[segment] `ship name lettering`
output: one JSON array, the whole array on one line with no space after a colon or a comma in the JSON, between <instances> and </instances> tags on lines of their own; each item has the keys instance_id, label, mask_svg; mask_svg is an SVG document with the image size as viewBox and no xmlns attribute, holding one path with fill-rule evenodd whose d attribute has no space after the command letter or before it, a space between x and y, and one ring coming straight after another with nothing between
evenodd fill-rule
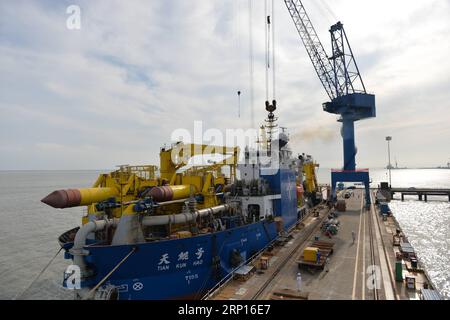
<instances>
[{"instance_id":1,"label":"ship name lettering","mask_svg":"<svg viewBox=\"0 0 450 320\"><path fill-rule=\"evenodd\" d=\"M185 252L180 252L178 255L178 261L184 261L189 260L189 252L187 251Z\"/></svg>"},{"instance_id":2,"label":"ship name lettering","mask_svg":"<svg viewBox=\"0 0 450 320\"><path fill-rule=\"evenodd\" d=\"M164 271L169 270L170 267L167 265L161 265L163 266L158 266L158 271Z\"/></svg>"},{"instance_id":3,"label":"ship name lettering","mask_svg":"<svg viewBox=\"0 0 450 320\"><path fill-rule=\"evenodd\" d=\"M197 260L200 260L202 257L204 253L204 249L201 247L199 248L198 248L196 253L195 253L197 257Z\"/></svg>"},{"instance_id":4,"label":"ship name lettering","mask_svg":"<svg viewBox=\"0 0 450 320\"><path fill-rule=\"evenodd\" d=\"M195 274L191 275L185 276L186 280L189 280L187 281L191 280L198 279L198 274Z\"/></svg>"},{"instance_id":5,"label":"ship name lettering","mask_svg":"<svg viewBox=\"0 0 450 320\"><path fill-rule=\"evenodd\" d=\"M165 253L167 254L164 254L162 255L158 264L159 265L165 264L166 265L170 264L169 258L169 254Z\"/></svg>"},{"instance_id":6,"label":"ship name lettering","mask_svg":"<svg viewBox=\"0 0 450 320\"><path fill-rule=\"evenodd\" d=\"M196 260L198 261L194 261L193 264L194 266L198 266L203 264L203 260Z\"/></svg>"}]
</instances>

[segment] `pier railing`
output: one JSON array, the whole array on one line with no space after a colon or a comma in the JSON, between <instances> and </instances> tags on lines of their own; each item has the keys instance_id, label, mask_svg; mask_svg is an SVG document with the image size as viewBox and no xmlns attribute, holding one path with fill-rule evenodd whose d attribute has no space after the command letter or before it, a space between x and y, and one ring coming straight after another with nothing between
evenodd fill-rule
<instances>
[{"instance_id":1,"label":"pier railing","mask_svg":"<svg viewBox=\"0 0 450 320\"><path fill-rule=\"evenodd\" d=\"M427 188L418 188L412 187L410 188L390 188L390 191L392 196L392 198L395 193L400 193L401 195L401 200L404 201L404 196L407 195L417 195L420 201L424 200L426 203L428 200L428 196L447 196L449 201L450 201L450 189Z\"/></svg>"}]
</instances>

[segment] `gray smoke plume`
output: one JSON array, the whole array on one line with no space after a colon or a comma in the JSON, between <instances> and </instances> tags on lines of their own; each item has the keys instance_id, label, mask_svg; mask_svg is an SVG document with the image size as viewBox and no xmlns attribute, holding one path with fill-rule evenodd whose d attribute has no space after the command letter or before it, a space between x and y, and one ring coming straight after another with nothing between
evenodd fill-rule
<instances>
[{"instance_id":1,"label":"gray smoke plume","mask_svg":"<svg viewBox=\"0 0 450 320\"><path fill-rule=\"evenodd\" d=\"M326 142L330 142L334 140L338 134L335 129L325 126L318 126L316 127L297 130L290 138L293 143L304 141L309 142L319 141Z\"/></svg>"}]
</instances>

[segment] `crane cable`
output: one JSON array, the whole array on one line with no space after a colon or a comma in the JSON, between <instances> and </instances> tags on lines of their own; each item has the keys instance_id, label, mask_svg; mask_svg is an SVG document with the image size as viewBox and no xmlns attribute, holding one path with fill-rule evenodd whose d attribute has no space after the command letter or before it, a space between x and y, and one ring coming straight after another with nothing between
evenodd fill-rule
<instances>
[{"instance_id":1,"label":"crane cable","mask_svg":"<svg viewBox=\"0 0 450 320\"><path fill-rule=\"evenodd\" d=\"M266 23L265 32L265 83L266 97L266 101L269 101L269 70L270 66L269 59L269 46L270 42L269 40L270 34L269 29L270 31L270 16L268 16L268 5L267 0L264 1L265 11L265 25Z\"/></svg>"},{"instance_id":2,"label":"crane cable","mask_svg":"<svg viewBox=\"0 0 450 320\"><path fill-rule=\"evenodd\" d=\"M266 101L269 101L270 92L269 85L270 71L272 76L272 99L276 101L276 61L275 38L275 9L274 0L265 0L265 22L266 26L265 31L265 55L266 59L265 68L266 98ZM271 4L269 9L269 3Z\"/></svg>"},{"instance_id":3,"label":"crane cable","mask_svg":"<svg viewBox=\"0 0 450 320\"><path fill-rule=\"evenodd\" d=\"M276 60L275 35L275 21L276 23L275 14L275 9L274 0L272 0L272 72L273 80L272 78L273 90L273 100L276 100L276 63L275 65Z\"/></svg>"},{"instance_id":4,"label":"crane cable","mask_svg":"<svg viewBox=\"0 0 450 320\"><path fill-rule=\"evenodd\" d=\"M237 64L237 84L238 106L238 116L240 119L241 113L241 59L241 46L240 31L241 27L240 14L240 8L239 4L240 2L239 0L235 0L234 3L235 15L235 37L236 41L235 46L236 44Z\"/></svg>"},{"instance_id":5,"label":"crane cable","mask_svg":"<svg viewBox=\"0 0 450 320\"><path fill-rule=\"evenodd\" d=\"M249 38L249 75L250 97L251 119L251 128L255 128L254 121L254 64L253 41L253 0L248 0L248 16Z\"/></svg>"},{"instance_id":6,"label":"crane cable","mask_svg":"<svg viewBox=\"0 0 450 320\"><path fill-rule=\"evenodd\" d=\"M238 116L240 119L241 113L241 92L240 90L237 92L238 96Z\"/></svg>"},{"instance_id":7,"label":"crane cable","mask_svg":"<svg viewBox=\"0 0 450 320\"><path fill-rule=\"evenodd\" d=\"M335 13L327 3L326 0L320 0L318 1L314 1L312 2L313 4L320 13L322 17L324 22L332 24L336 23L338 20Z\"/></svg>"},{"instance_id":8,"label":"crane cable","mask_svg":"<svg viewBox=\"0 0 450 320\"><path fill-rule=\"evenodd\" d=\"M329 5L327 3L325 0L320 0L319 3L323 6L330 16L334 21L332 22L337 22L338 20L338 19L336 15Z\"/></svg>"}]
</instances>

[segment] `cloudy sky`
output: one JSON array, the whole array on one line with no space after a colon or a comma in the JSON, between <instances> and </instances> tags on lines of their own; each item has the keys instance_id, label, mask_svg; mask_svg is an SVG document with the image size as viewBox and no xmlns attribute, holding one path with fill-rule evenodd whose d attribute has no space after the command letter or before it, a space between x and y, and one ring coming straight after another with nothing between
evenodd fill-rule
<instances>
[{"instance_id":1,"label":"cloudy sky","mask_svg":"<svg viewBox=\"0 0 450 320\"><path fill-rule=\"evenodd\" d=\"M107 169L119 164L157 163L160 146L170 143L171 132L180 128L193 129L194 121L201 120L205 129L249 128L251 121L249 54L248 0L49 1L1 0L0 9L0 170L19 169ZM387 161L385 135L393 136L392 153L400 165L415 166L445 165L450 158L450 49L450 0L303 0L328 53L330 46L328 27L339 19L344 23L368 90L377 96L377 118L357 123L358 167L383 167ZM336 117L323 112L321 105L327 98L282 0L275 0L278 117L280 125L289 128L294 151L311 153L325 167L340 167L342 163L341 141ZM254 121L259 124L265 118L264 49L264 0L253 0L254 76ZM77 4L81 9L81 30L68 30L66 8ZM238 117L237 90L242 91L241 117Z\"/></svg>"}]
</instances>

